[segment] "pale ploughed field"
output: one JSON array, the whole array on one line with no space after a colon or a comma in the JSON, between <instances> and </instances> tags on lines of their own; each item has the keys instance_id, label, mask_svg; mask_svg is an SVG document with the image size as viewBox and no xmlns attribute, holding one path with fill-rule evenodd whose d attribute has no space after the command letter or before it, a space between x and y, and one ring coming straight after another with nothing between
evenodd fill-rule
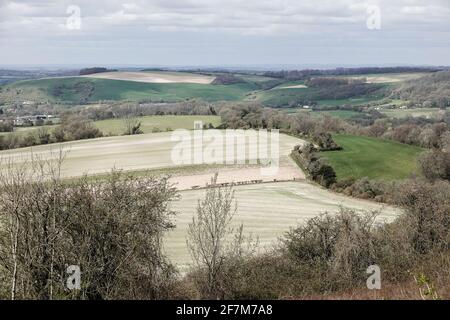
<instances>
[{"instance_id":1,"label":"pale ploughed field","mask_svg":"<svg viewBox=\"0 0 450 320\"><path fill-rule=\"evenodd\" d=\"M172 83L181 83L204 84L210 84L216 77L197 74L190 73L176 72L123 72L119 71L117 72L107 72L81 76L81 77L101 79L118 80L133 81L137 82L150 83L159 83L163 84Z\"/></svg>"},{"instance_id":2,"label":"pale ploughed field","mask_svg":"<svg viewBox=\"0 0 450 320\"><path fill-rule=\"evenodd\" d=\"M238 186L234 187L236 200L238 209L234 219L234 225L244 224L244 233L258 239L263 250L269 248L286 232L292 227L295 227L324 212L337 213L341 206L361 211L381 210L378 218L378 222L390 222L400 213L399 209L364 200L356 199L334 193L303 180L299 181L270 183ZM172 207L178 214L172 219L176 225L175 229L167 234L165 242L165 249L169 257L183 269L187 267L191 262L189 251L186 244L186 237L188 225L196 211L198 200L204 198L205 189L181 191L182 199L174 202Z\"/></svg>"}]
</instances>

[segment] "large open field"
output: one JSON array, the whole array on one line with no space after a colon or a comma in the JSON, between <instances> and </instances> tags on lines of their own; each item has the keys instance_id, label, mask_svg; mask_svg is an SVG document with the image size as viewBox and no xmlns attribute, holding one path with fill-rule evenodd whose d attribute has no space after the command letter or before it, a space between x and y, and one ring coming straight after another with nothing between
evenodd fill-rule
<instances>
[{"instance_id":1,"label":"large open field","mask_svg":"<svg viewBox=\"0 0 450 320\"><path fill-rule=\"evenodd\" d=\"M193 116L189 115L166 115L162 116L143 116L136 119L141 123L141 130L145 133L152 133L155 129L163 131L181 129L194 129L194 122L198 121L202 121L203 124L211 124L214 126L218 126L221 122L220 116L201 116L197 115ZM107 135L120 135L124 133L125 129L124 119L109 119L94 122L94 125Z\"/></svg>"},{"instance_id":2,"label":"large open field","mask_svg":"<svg viewBox=\"0 0 450 320\"><path fill-rule=\"evenodd\" d=\"M59 152L62 148L66 155L62 170L62 177L74 177L86 174L100 174L109 172L112 168L134 171L149 169L171 168L178 166L172 159L171 152L180 141L172 140L172 132L164 132L162 133L146 134L130 136L119 136L70 142L4 151L0 151L0 158L4 161L12 160L16 166L28 161L32 155L44 159L52 160L58 157ZM286 135L280 135L280 145L279 149L281 165L295 166L288 156L295 145L301 144L302 140ZM218 141L203 145L205 151L206 147L216 146L224 147ZM245 146L248 154L248 139ZM269 179L278 178L274 176Z\"/></svg>"},{"instance_id":3,"label":"large open field","mask_svg":"<svg viewBox=\"0 0 450 320\"><path fill-rule=\"evenodd\" d=\"M160 116L146 116L138 117L137 119L141 124L140 130L141 129L143 133L151 133L157 131L169 131L179 129L193 129L195 121L202 121L203 124L211 124L215 127L221 124L221 119L219 116L185 115L162 115ZM126 127L123 119L110 119L106 120L102 120L93 122L94 125L102 131L104 135L120 135L124 134ZM35 132L42 128L51 131L59 125L56 124L54 125L24 127L16 127L14 133L4 132L0 132L0 136L12 134L22 136L31 132Z\"/></svg>"},{"instance_id":4,"label":"large open field","mask_svg":"<svg viewBox=\"0 0 450 320\"><path fill-rule=\"evenodd\" d=\"M141 82L148 83L187 83L206 84L210 84L216 77L184 72L154 72L109 72L99 73L83 76L81 77L101 79L121 80Z\"/></svg>"},{"instance_id":5,"label":"large open field","mask_svg":"<svg viewBox=\"0 0 450 320\"><path fill-rule=\"evenodd\" d=\"M281 85L269 90L257 92L255 99L261 101L264 105L277 107L290 106L300 106L308 102L303 101L314 101L321 105L327 105L331 106L340 105L352 105L354 106L361 105L376 101L380 101L384 98L381 91L365 95L342 99L337 99L323 98L323 94L327 90L306 87L301 84L297 84L290 82L286 86ZM373 84L367 84L368 86Z\"/></svg>"},{"instance_id":6,"label":"large open field","mask_svg":"<svg viewBox=\"0 0 450 320\"><path fill-rule=\"evenodd\" d=\"M336 151L322 152L321 155L326 158L336 171L338 179L349 178L357 178L368 177L372 179L384 179L388 180L401 179L418 173L417 158L424 150L418 147L403 144L396 142L367 137L338 134L334 136L335 141L344 149L340 151Z\"/></svg>"},{"instance_id":7,"label":"large open field","mask_svg":"<svg viewBox=\"0 0 450 320\"><path fill-rule=\"evenodd\" d=\"M394 83L411 80L420 78L432 74L427 72L413 72L409 73L396 73L374 74L364 74L356 76L344 76L351 78L366 78L368 83Z\"/></svg>"},{"instance_id":8,"label":"large open field","mask_svg":"<svg viewBox=\"0 0 450 320\"><path fill-rule=\"evenodd\" d=\"M17 82L6 87L5 94L7 100L16 99L19 95L22 100L43 101L90 102L105 100L126 100L135 101L146 100L171 102L197 98L207 101L212 101L243 100L248 92L259 89L254 83L242 83L227 85L219 85L192 83L149 83L133 81L88 78L82 77L70 77L68 78L55 78Z\"/></svg>"},{"instance_id":9,"label":"large open field","mask_svg":"<svg viewBox=\"0 0 450 320\"><path fill-rule=\"evenodd\" d=\"M336 194L304 181L305 182L283 182L241 186L235 187L238 210L234 220L235 224L243 224L245 233L251 233L254 238L258 238L261 245L266 246L273 243L289 229L325 211L332 213L338 211L340 206L343 206L363 211L383 209L379 220L390 221L399 213L398 209L390 207L382 207L382 205L367 201L350 198L342 195ZM176 225L176 229L168 234L165 241L165 248L172 261L182 265L189 263L190 259L185 240L187 228L195 212L198 200L204 196L205 190L189 190L181 192L181 199L173 203L173 209L179 213L173 219Z\"/></svg>"}]
</instances>

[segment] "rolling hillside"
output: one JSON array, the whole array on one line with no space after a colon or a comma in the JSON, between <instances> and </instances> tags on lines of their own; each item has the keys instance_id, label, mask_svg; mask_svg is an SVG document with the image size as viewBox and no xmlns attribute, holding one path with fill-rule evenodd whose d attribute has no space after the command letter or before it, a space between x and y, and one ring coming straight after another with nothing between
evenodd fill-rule
<instances>
[{"instance_id":1,"label":"rolling hillside","mask_svg":"<svg viewBox=\"0 0 450 320\"><path fill-rule=\"evenodd\" d=\"M381 102L398 88L403 88L403 83L415 83L420 74L413 73L395 74L359 75L355 77L321 77L312 79L329 79L328 83L317 81L309 86L308 80L296 81L249 74L240 74L169 72L161 71L159 72L108 72L78 77L47 78L36 80L20 81L0 87L0 102L21 102L26 101L47 102L84 103L102 101L119 101L123 100L136 101L171 102L183 101L187 99L199 99L210 102L219 101L252 101L259 102L266 106L280 108L316 104L329 106L346 104L351 105L361 105L374 102ZM227 83L214 80L220 77L234 79ZM337 81L348 81L348 83L332 83L333 78ZM366 83L361 79L367 79Z\"/></svg>"},{"instance_id":2,"label":"rolling hillside","mask_svg":"<svg viewBox=\"0 0 450 320\"><path fill-rule=\"evenodd\" d=\"M349 178L360 178L367 177L371 179L382 179L389 180L402 179L414 174L418 174L417 159L419 155L424 149L417 147L403 144L396 142L367 137L337 134L333 136L336 142L343 147L343 151L333 151L321 152L321 155L328 160L336 172L338 179Z\"/></svg>"},{"instance_id":3,"label":"rolling hillside","mask_svg":"<svg viewBox=\"0 0 450 320\"><path fill-rule=\"evenodd\" d=\"M148 83L132 81L103 79L96 79L84 77L74 77L70 78L56 78L17 82L6 87L4 91L10 91L17 96L24 100L42 101L43 100L73 102L93 102L101 100L112 100L116 101L123 100L137 101L144 100L171 102L197 98L207 101L234 100L242 100L249 91L258 89L256 86L250 83L243 83L232 85L220 85L185 83Z\"/></svg>"}]
</instances>

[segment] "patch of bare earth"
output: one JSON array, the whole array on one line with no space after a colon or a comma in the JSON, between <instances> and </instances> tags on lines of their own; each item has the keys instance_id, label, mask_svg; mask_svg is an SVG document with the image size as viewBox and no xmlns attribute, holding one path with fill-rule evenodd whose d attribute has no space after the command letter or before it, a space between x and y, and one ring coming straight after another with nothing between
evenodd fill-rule
<instances>
[{"instance_id":1,"label":"patch of bare earth","mask_svg":"<svg viewBox=\"0 0 450 320\"><path fill-rule=\"evenodd\" d=\"M242 168L224 168L216 171L218 172L217 183L222 184L227 183L232 184L259 182L272 182L294 180L300 180L305 179L305 174L298 168L293 165L291 166L287 166L279 167L277 171L274 175L264 175L262 169L258 167ZM211 181L214 171L208 171L210 172L200 174L177 176L170 178L170 182L175 184L175 187L179 190L186 190L194 188L205 188Z\"/></svg>"},{"instance_id":2,"label":"patch of bare earth","mask_svg":"<svg viewBox=\"0 0 450 320\"><path fill-rule=\"evenodd\" d=\"M307 88L307 86L302 84L297 85L285 86L284 86L279 89L288 89L303 88Z\"/></svg>"},{"instance_id":3,"label":"patch of bare earth","mask_svg":"<svg viewBox=\"0 0 450 320\"><path fill-rule=\"evenodd\" d=\"M185 73L175 73L141 72L106 72L104 73L100 73L89 75L81 76L83 77L94 78L98 79L121 80L138 82L149 83L184 83L205 84L209 84L216 78L214 77L196 74Z\"/></svg>"}]
</instances>

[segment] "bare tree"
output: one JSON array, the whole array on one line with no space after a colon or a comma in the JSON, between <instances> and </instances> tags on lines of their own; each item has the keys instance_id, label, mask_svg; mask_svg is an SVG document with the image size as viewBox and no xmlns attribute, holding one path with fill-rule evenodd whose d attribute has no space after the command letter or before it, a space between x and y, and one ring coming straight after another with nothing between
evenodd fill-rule
<instances>
[{"instance_id":1,"label":"bare tree","mask_svg":"<svg viewBox=\"0 0 450 320\"><path fill-rule=\"evenodd\" d=\"M122 113L122 119L125 129L124 135L130 135L141 134L143 133L141 129L141 123L138 118L138 107L133 105L126 105L123 110Z\"/></svg>"},{"instance_id":2,"label":"bare tree","mask_svg":"<svg viewBox=\"0 0 450 320\"><path fill-rule=\"evenodd\" d=\"M197 266L206 274L206 278L200 285L205 298L215 299L220 297L220 281L219 279L224 271L226 260L242 255L244 238L242 225L236 229L232 227L232 220L237 210L237 206L234 197L234 192L231 186L221 186L217 185L217 173L211 181L211 184L206 191L205 198L198 201L197 213L188 227L187 245L190 250L193 259Z\"/></svg>"},{"instance_id":3,"label":"bare tree","mask_svg":"<svg viewBox=\"0 0 450 320\"><path fill-rule=\"evenodd\" d=\"M123 118L123 122L125 127L125 131L124 134L127 135L132 135L141 134L143 133L141 129L140 130L141 124L141 123L138 119L138 118L132 115L128 115Z\"/></svg>"}]
</instances>

